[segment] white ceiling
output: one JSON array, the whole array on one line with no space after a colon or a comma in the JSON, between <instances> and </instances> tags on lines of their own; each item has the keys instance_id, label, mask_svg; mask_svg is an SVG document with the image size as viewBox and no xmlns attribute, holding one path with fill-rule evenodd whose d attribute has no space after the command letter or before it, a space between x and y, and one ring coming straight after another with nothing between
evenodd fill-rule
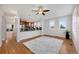
<instances>
[{"instance_id":1,"label":"white ceiling","mask_svg":"<svg viewBox=\"0 0 79 59\"><path fill-rule=\"evenodd\" d=\"M5 4L1 5L0 6L1 7L3 11L7 12L7 14L11 14L16 15L17 14L23 19L29 19L27 18L35 20L42 19L46 19L56 17L67 15L71 15L73 10L74 5L70 4L46 4L40 6L46 7L45 8L50 10L51 11L47 12L45 16L41 15L36 15L36 13L32 11L32 9L36 8L41 5L31 4L13 4L15 5L11 4L3 5Z\"/></svg>"}]
</instances>

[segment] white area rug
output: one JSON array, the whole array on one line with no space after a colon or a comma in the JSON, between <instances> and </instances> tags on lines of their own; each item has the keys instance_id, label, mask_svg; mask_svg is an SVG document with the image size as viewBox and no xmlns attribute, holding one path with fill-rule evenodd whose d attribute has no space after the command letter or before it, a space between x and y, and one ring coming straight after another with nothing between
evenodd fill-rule
<instances>
[{"instance_id":1,"label":"white area rug","mask_svg":"<svg viewBox=\"0 0 79 59\"><path fill-rule=\"evenodd\" d=\"M61 40L54 38L43 36L38 38L37 38L33 40L26 42L23 43L24 45L30 49L33 53L38 54L55 54L59 53L59 51L62 45L63 41L64 40Z\"/></svg>"}]
</instances>

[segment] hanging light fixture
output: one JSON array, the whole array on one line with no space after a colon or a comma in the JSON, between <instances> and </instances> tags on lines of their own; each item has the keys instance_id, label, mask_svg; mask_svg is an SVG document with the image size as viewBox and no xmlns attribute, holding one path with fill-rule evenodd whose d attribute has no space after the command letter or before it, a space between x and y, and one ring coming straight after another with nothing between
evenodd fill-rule
<instances>
[{"instance_id":1,"label":"hanging light fixture","mask_svg":"<svg viewBox=\"0 0 79 59\"><path fill-rule=\"evenodd\" d=\"M36 15L39 14L45 15L45 12L51 11L49 10L48 10L41 6L40 5L37 9L31 10L37 12Z\"/></svg>"}]
</instances>

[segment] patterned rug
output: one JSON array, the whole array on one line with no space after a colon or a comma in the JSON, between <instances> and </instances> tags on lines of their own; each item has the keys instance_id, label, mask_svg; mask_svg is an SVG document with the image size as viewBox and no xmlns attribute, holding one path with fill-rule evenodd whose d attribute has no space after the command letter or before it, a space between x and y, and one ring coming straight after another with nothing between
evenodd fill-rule
<instances>
[{"instance_id":1,"label":"patterned rug","mask_svg":"<svg viewBox=\"0 0 79 59\"><path fill-rule=\"evenodd\" d=\"M33 53L38 54L55 54L59 53L61 47L63 42L63 40L58 39L44 36L37 38L27 42L24 42L23 44L30 49Z\"/></svg>"}]
</instances>

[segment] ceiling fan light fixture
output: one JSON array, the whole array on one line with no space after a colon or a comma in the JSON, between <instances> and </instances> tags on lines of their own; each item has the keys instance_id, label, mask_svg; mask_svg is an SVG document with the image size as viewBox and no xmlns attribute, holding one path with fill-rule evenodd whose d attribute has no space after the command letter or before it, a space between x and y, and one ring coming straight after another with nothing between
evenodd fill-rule
<instances>
[{"instance_id":1,"label":"ceiling fan light fixture","mask_svg":"<svg viewBox=\"0 0 79 59\"><path fill-rule=\"evenodd\" d=\"M41 6L39 6L36 10L32 10L36 12L37 12L36 15L40 14L45 15L45 12L51 11L50 10L46 9Z\"/></svg>"}]
</instances>

